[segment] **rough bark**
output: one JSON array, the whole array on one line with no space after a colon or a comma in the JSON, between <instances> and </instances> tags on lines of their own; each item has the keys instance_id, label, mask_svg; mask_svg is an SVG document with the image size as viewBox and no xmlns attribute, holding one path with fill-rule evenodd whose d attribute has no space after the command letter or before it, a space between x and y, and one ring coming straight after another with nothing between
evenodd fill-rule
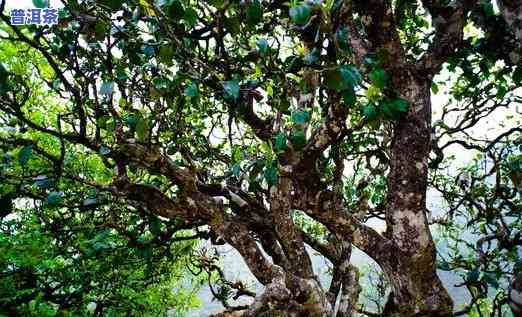
<instances>
[{"instance_id":1,"label":"rough bark","mask_svg":"<svg viewBox=\"0 0 522 317\"><path fill-rule=\"evenodd\" d=\"M385 316L450 316L452 311L452 301L436 273L436 249L430 233L425 211L426 207L427 176L428 170L428 157L430 150L431 115L430 82L423 78L417 78L413 72L405 75L395 77L395 82L401 94L409 103L409 110L395 126L391 149L391 164L388 179L389 195L386 215L387 229L386 235L396 244L399 252L396 263L387 263L383 268L391 282L392 292L385 308Z\"/></svg>"}]
</instances>

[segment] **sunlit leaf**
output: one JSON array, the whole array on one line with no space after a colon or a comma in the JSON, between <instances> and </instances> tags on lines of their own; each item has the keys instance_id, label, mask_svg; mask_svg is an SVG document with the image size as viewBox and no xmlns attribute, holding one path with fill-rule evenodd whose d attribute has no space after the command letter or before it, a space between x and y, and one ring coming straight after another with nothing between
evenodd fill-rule
<instances>
[{"instance_id":1,"label":"sunlit leaf","mask_svg":"<svg viewBox=\"0 0 522 317\"><path fill-rule=\"evenodd\" d=\"M61 201L64 194L63 192L61 192L53 191L49 193L46 199L46 201L47 205L52 206L58 205Z\"/></svg>"},{"instance_id":2,"label":"sunlit leaf","mask_svg":"<svg viewBox=\"0 0 522 317\"><path fill-rule=\"evenodd\" d=\"M25 165L28 163L29 159L32 155L33 150L33 146L31 145L25 145L21 150L19 154L19 161L21 165Z\"/></svg>"},{"instance_id":3,"label":"sunlit leaf","mask_svg":"<svg viewBox=\"0 0 522 317\"><path fill-rule=\"evenodd\" d=\"M302 125L309 121L310 117L310 113L306 111L296 111L294 112L293 112L291 117L294 124Z\"/></svg>"},{"instance_id":4,"label":"sunlit leaf","mask_svg":"<svg viewBox=\"0 0 522 317\"><path fill-rule=\"evenodd\" d=\"M311 8L307 5L299 5L293 7L289 9L289 14L293 22L293 23L301 25L307 24L311 16Z\"/></svg>"},{"instance_id":5,"label":"sunlit leaf","mask_svg":"<svg viewBox=\"0 0 522 317\"><path fill-rule=\"evenodd\" d=\"M227 81L223 82L223 84L224 94L227 99L235 100L239 98L240 94L240 90L239 83L237 80L229 80L231 81Z\"/></svg>"}]
</instances>

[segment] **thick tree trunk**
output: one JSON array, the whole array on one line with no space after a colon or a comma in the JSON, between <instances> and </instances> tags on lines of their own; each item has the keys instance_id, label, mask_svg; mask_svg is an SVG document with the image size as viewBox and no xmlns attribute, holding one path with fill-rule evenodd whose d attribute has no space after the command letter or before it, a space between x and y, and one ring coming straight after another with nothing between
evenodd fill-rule
<instances>
[{"instance_id":1,"label":"thick tree trunk","mask_svg":"<svg viewBox=\"0 0 522 317\"><path fill-rule=\"evenodd\" d=\"M387 232L388 237L397 245L399 254L395 256L396 262L386 264L383 268L391 283L392 293L385 308L385 316L451 316L452 301L436 273L436 252L429 228L425 212L428 168L428 157L430 150L431 116L430 85L426 78L416 79L412 73L403 72L403 76L394 79L399 92L409 103L408 111L395 126L391 149L391 165L388 179Z\"/></svg>"}]
</instances>

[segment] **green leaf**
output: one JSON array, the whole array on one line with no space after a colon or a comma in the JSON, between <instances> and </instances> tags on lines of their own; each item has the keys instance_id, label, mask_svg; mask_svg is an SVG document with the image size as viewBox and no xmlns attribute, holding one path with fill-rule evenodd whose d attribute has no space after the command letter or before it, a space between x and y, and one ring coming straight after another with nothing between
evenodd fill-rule
<instances>
[{"instance_id":1,"label":"green leaf","mask_svg":"<svg viewBox=\"0 0 522 317\"><path fill-rule=\"evenodd\" d=\"M191 84L184 89L184 95L188 97L194 98L199 96L199 92L197 84L194 82L191 83Z\"/></svg>"},{"instance_id":2,"label":"green leaf","mask_svg":"<svg viewBox=\"0 0 522 317\"><path fill-rule=\"evenodd\" d=\"M319 60L321 56L320 51L314 48L312 51L305 55L304 59L303 57L303 62L307 65L311 65L315 63Z\"/></svg>"},{"instance_id":3,"label":"green leaf","mask_svg":"<svg viewBox=\"0 0 522 317\"><path fill-rule=\"evenodd\" d=\"M231 172L235 177L239 177L241 173L241 169L240 164L233 164L231 168Z\"/></svg>"},{"instance_id":4,"label":"green leaf","mask_svg":"<svg viewBox=\"0 0 522 317\"><path fill-rule=\"evenodd\" d=\"M498 281L498 278L492 273L484 273L483 276L483 280L492 287L496 289L498 289L500 285Z\"/></svg>"},{"instance_id":5,"label":"green leaf","mask_svg":"<svg viewBox=\"0 0 522 317\"><path fill-rule=\"evenodd\" d=\"M346 85L352 88L358 85L362 82L362 77L359 71L355 65L344 65L340 66L339 71L343 80L345 84Z\"/></svg>"},{"instance_id":6,"label":"green leaf","mask_svg":"<svg viewBox=\"0 0 522 317\"><path fill-rule=\"evenodd\" d=\"M25 166L28 162L28 161L32 154L33 146L31 145L27 145L23 147L19 153L19 161L22 166Z\"/></svg>"},{"instance_id":7,"label":"green leaf","mask_svg":"<svg viewBox=\"0 0 522 317\"><path fill-rule=\"evenodd\" d=\"M384 69L380 67L376 67L370 72L369 77L369 78L374 85L378 88L382 89L386 87L389 79L388 75Z\"/></svg>"},{"instance_id":8,"label":"green leaf","mask_svg":"<svg viewBox=\"0 0 522 317\"><path fill-rule=\"evenodd\" d=\"M162 233L162 223L159 219L155 218L149 225L149 229L152 234L156 236L160 236Z\"/></svg>"},{"instance_id":9,"label":"green leaf","mask_svg":"<svg viewBox=\"0 0 522 317\"><path fill-rule=\"evenodd\" d=\"M155 48L153 46L149 45L144 45L142 49L142 52L148 57L150 57L154 56L155 52Z\"/></svg>"},{"instance_id":10,"label":"green leaf","mask_svg":"<svg viewBox=\"0 0 522 317\"><path fill-rule=\"evenodd\" d=\"M47 205L51 206L55 206L59 204L61 201L63 196L63 192L59 192L53 191L49 193L46 199L46 201Z\"/></svg>"},{"instance_id":11,"label":"green leaf","mask_svg":"<svg viewBox=\"0 0 522 317\"><path fill-rule=\"evenodd\" d=\"M167 89L169 86L169 80L166 78L162 76L158 76L153 79L153 81L154 87L159 90Z\"/></svg>"},{"instance_id":12,"label":"green leaf","mask_svg":"<svg viewBox=\"0 0 522 317\"><path fill-rule=\"evenodd\" d=\"M104 156L109 154L111 151L111 149L107 147L102 145L99 150L99 153Z\"/></svg>"},{"instance_id":13,"label":"green leaf","mask_svg":"<svg viewBox=\"0 0 522 317\"><path fill-rule=\"evenodd\" d=\"M470 283L474 283L478 281L480 276L480 272L478 268L476 268L472 270L468 272L468 273L466 276L466 282Z\"/></svg>"},{"instance_id":14,"label":"green leaf","mask_svg":"<svg viewBox=\"0 0 522 317\"><path fill-rule=\"evenodd\" d=\"M272 186L277 184L278 176L278 171L277 167L276 167L272 165L265 167L264 176L264 177L266 181L269 186Z\"/></svg>"},{"instance_id":15,"label":"green leaf","mask_svg":"<svg viewBox=\"0 0 522 317\"><path fill-rule=\"evenodd\" d=\"M144 118L142 118L137 122L136 127L136 134L138 141L143 142L146 140L149 130L149 121Z\"/></svg>"},{"instance_id":16,"label":"green leaf","mask_svg":"<svg viewBox=\"0 0 522 317\"><path fill-rule=\"evenodd\" d=\"M35 7L38 8L47 8L49 5L49 1L47 0L33 0L32 2Z\"/></svg>"},{"instance_id":17,"label":"green leaf","mask_svg":"<svg viewBox=\"0 0 522 317\"><path fill-rule=\"evenodd\" d=\"M343 65L335 69L327 71L324 78L324 83L326 87L333 90L342 91L349 88L353 89L355 86L359 85L362 80L362 78L357 68L353 65Z\"/></svg>"},{"instance_id":18,"label":"green leaf","mask_svg":"<svg viewBox=\"0 0 522 317\"><path fill-rule=\"evenodd\" d=\"M270 162L274 160L274 150L273 152L272 144L269 142L264 142L261 144L261 148L263 155L264 153L265 159L269 162Z\"/></svg>"},{"instance_id":19,"label":"green leaf","mask_svg":"<svg viewBox=\"0 0 522 317\"><path fill-rule=\"evenodd\" d=\"M259 23L262 19L263 13L263 9L261 4L259 0L251 0L248 5L246 14L247 16L247 23L252 26L253 26Z\"/></svg>"},{"instance_id":20,"label":"green leaf","mask_svg":"<svg viewBox=\"0 0 522 317\"><path fill-rule=\"evenodd\" d=\"M289 14L293 23L300 25L305 25L309 20L311 16L311 9L308 5L302 4L304 5L295 6L291 8L290 7Z\"/></svg>"},{"instance_id":21,"label":"green leaf","mask_svg":"<svg viewBox=\"0 0 522 317\"><path fill-rule=\"evenodd\" d=\"M377 111L376 107L373 103L369 103L362 108L362 113L365 118L370 121L371 121L377 118Z\"/></svg>"},{"instance_id":22,"label":"green leaf","mask_svg":"<svg viewBox=\"0 0 522 317\"><path fill-rule=\"evenodd\" d=\"M124 116L124 120L125 124L129 126L134 128L136 125L140 117L135 114L131 113Z\"/></svg>"},{"instance_id":23,"label":"green leaf","mask_svg":"<svg viewBox=\"0 0 522 317\"><path fill-rule=\"evenodd\" d=\"M341 27L341 29L340 27L336 33L337 44L338 43L340 49L344 51L349 51L350 49L349 43L348 40L348 28L345 26Z\"/></svg>"},{"instance_id":24,"label":"green leaf","mask_svg":"<svg viewBox=\"0 0 522 317\"><path fill-rule=\"evenodd\" d=\"M431 92L432 90L433 94L437 94L439 92L439 88L437 84L434 82L432 82L431 88Z\"/></svg>"},{"instance_id":25,"label":"green leaf","mask_svg":"<svg viewBox=\"0 0 522 317\"><path fill-rule=\"evenodd\" d=\"M183 43L186 48L192 48L194 43L190 38L184 37L183 38Z\"/></svg>"},{"instance_id":26,"label":"green leaf","mask_svg":"<svg viewBox=\"0 0 522 317\"><path fill-rule=\"evenodd\" d=\"M231 81L227 81L223 82L223 85L225 98L229 99L234 100L234 101L238 99L240 95L240 89L239 82L236 80L229 80Z\"/></svg>"},{"instance_id":27,"label":"green leaf","mask_svg":"<svg viewBox=\"0 0 522 317\"><path fill-rule=\"evenodd\" d=\"M93 249L97 252L101 252L110 248L108 244L102 241L95 241L92 246L93 246Z\"/></svg>"},{"instance_id":28,"label":"green leaf","mask_svg":"<svg viewBox=\"0 0 522 317\"><path fill-rule=\"evenodd\" d=\"M394 110L398 112L406 112L408 108L408 103L405 99L401 98L396 98L391 101L391 105L393 109Z\"/></svg>"},{"instance_id":29,"label":"green leaf","mask_svg":"<svg viewBox=\"0 0 522 317\"><path fill-rule=\"evenodd\" d=\"M259 51L261 55L265 55L268 51L268 42L267 40L263 38L256 41L256 44Z\"/></svg>"},{"instance_id":30,"label":"green leaf","mask_svg":"<svg viewBox=\"0 0 522 317\"><path fill-rule=\"evenodd\" d=\"M197 11L190 7L187 7L185 11L183 16L183 20L191 27L193 27L197 24L197 20L198 16L197 15Z\"/></svg>"},{"instance_id":31,"label":"green leaf","mask_svg":"<svg viewBox=\"0 0 522 317\"><path fill-rule=\"evenodd\" d=\"M104 81L101 85L99 92L103 95L112 95L113 93L114 82L112 81Z\"/></svg>"},{"instance_id":32,"label":"green leaf","mask_svg":"<svg viewBox=\"0 0 522 317\"><path fill-rule=\"evenodd\" d=\"M399 114L393 109L390 103L386 102L380 105L379 109L382 113L383 114L385 119L392 120L396 120L399 118Z\"/></svg>"},{"instance_id":33,"label":"green leaf","mask_svg":"<svg viewBox=\"0 0 522 317\"><path fill-rule=\"evenodd\" d=\"M304 124L309 121L310 117L310 113L306 111L295 111L294 113L293 111L291 118L293 123L296 124L300 125Z\"/></svg>"},{"instance_id":34,"label":"green leaf","mask_svg":"<svg viewBox=\"0 0 522 317\"><path fill-rule=\"evenodd\" d=\"M286 148L287 138L285 134L283 133L278 133L275 138L274 147L275 151L277 152L284 151Z\"/></svg>"},{"instance_id":35,"label":"green leaf","mask_svg":"<svg viewBox=\"0 0 522 317\"><path fill-rule=\"evenodd\" d=\"M296 129L292 132L291 137L291 141L295 149L298 150L303 149L306 144L306 137L305 133L303 129Z\"/></svg>"},{"instance_id":36,"label":"green leaf","mask_svg":"<svg viewBox=\"0 0 522 317\"><path fill-rule=\"evenodd\" d=\"M106 33L109 29L109 25L106 23L102 21L100 21L96 23L94 30L94 32L96 40L101 41L105 38Z\"/></svg>"},{"instance_id":37,"label":"green leaf","mask_svg":"<svg viewBox=\"0 0 522 317\"><path fill-rule=\"evenodd\" d=\"M116 78L119 80L127 80L129 78L125 70L126 69L117 69L116 74Z\"/></svg>"},{"instance_id":38,"label":"green leaf","mask_svg":"<svg viewBox=\"0 0 522 317\"><path fill-rule=\"evenodd\" d=\"M439 269L445 271L450 271L451 269L451 267L448 262L444 261L437 261L437 269Z\"/></svg>"},{"instance_id":39,"label":"green leaf","mask_svg":"<svg viewBox=\"0 0 522 317\"><path fill-rule=\"evenodd\" d=\"M400 116L400 113L405 112L407 111L408 105L407 101L401 98L394 98L396 99L389 100L385 100L381 105L380 109L382 112L385 118L391 120L398 120Z\"/></svg>"},{"instance_id":40,"label":"green leaf","mask_svg":"<svg viewBox=\"0 0 522 317\"><path fill-rule=\"evenodd\" d=\"M158 56L160 61L164 63L164 64L171 65L173 64L174 49L173 45L167 44L169 45L164 45L160 47Z\"/></svg>"},{"instance_id":41,"label":"green leaf","mask_svg":"<svg viewBox=\"0 0 522 317\"><path fill-rule=\"evenodd\" d=\"M238 163L242 160L242 154L243 150L241 146L235 145L232 150L232 156L233 162Z\"/></svg>"},{"instance_id":42,"label":"green leaf","mask_svg":"<svg viewBox=\"0 0 522 317\"><path fill-rule=\"evenodd\" d=\"M285 65L287 65L286 70L286 72L291 73L295 73L299 71L304 65L303 61L300 57L296 56L290 56L285 59Z\"/></svg>"}]
</instances>

